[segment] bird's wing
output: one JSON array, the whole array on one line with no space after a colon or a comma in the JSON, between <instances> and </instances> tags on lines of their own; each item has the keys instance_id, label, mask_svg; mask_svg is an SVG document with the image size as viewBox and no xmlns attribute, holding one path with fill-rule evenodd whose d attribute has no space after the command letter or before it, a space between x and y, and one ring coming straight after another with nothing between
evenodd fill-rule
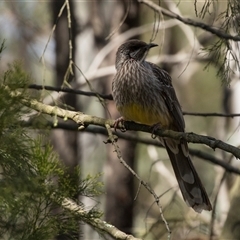
<instances>
[{"instance_id":1,"label":"bird's wing","mask_svg":"<svg viewBox=\"0 0 240 240\"><path fill-rule=\"evenodd\" d=\"M168 109L171 114L173 121L173 130L177 131L184 132L185 126L185 124L180 104L179 103L174 89L172 85L172 81L170 76L167 72L156 65L152 63L148 62L151 66L154 74L161 83L161 91L160 93L165 101L165 103Z\"/></svg>"}]
</instances>

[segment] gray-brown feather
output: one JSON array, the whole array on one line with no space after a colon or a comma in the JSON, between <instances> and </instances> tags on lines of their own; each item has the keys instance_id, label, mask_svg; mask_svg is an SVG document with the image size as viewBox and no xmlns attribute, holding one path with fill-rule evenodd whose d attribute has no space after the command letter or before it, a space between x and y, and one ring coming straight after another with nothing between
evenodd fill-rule
<instances>
[{"instance_id":1,"label":"gray-brown feather","mask_svg":"<svg viewBox=\"0 0 240 240\"><path fill-rule=\"evenodd\" d=\"M164 123L164 127L170 129L177 131L184 132L185 124L181 108L174 89L172 85L171 78L169 74L154 64L144 60L149 49L149 45L139 40L132 40L123 44L118 50L116 58L116 66L117 72L113 80L112 88L113 92L113 97L117 107L124 118L128 120L136 121L133 115L129 114L126 116L123 110L126 106L133 104L138 104L150 114L159 116L153 124L159 124ZM182 193L184 199L195 211L200 212L203 210L211 210L211 205L206 192L190 159L189 155L187 142L184 140L180 141L168 138L160 138L160 140L166 148Z\"/></svg>"},{"instance_id":2,"label":"gray-brown feather","mask_svg":"<svg viewBox=\"0 0 240 240\"><path fill-rule=\"evenodd\" d=\"M139 63L132 59L129 59L123 63L121 67L121 71L117 71L113 81L112 87L114 100L118 107L124 106L131 103L140 104L146 109L151 109L154 114L167 117L169 122L172 120L168 112L167 106L162 102L164 102L163 95L160 93L164 91L163 84L157 78L154 74L150 65L146 62ZM133 80L135 77L136 81ZM128 119L131 120L135 119Z\"/></svg>"}]
</instances>

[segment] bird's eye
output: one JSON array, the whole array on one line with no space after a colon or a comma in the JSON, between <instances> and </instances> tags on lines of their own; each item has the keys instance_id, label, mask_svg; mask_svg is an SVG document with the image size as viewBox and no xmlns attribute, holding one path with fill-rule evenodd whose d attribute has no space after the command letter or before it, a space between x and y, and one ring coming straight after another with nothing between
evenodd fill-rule
<instances>
[{"instance_id":1,"label":"bird's eye","mask_svg":"<svg viewBox=\"0 0 240 240\"><path fill-rule=\"evenodd\" d=\"M133 47L130 49L129 50L128 56L131 58L135 59L137 54L138 54L139 47Z\"/></svg>"},{"instance_id":2,"label":"bird's eye","mask_svg":"<svg viewBox=\"0 0 240 240\"><path fill-rule=\"evenodd\" d=\"M130 51L130 52L134 52L138 50L140 48L138 47L134 46L136 47L132 47Z\"/></svg>"}]
</instances>

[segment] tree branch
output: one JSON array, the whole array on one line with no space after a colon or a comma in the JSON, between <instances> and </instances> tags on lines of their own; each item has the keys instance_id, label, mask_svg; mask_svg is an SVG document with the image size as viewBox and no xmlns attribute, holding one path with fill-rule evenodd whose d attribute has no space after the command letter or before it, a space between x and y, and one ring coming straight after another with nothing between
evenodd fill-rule
<instances>
[{"instance_id":1,"label":"tree branch","mask_svg":"<svg viewBox=\"0 0 240 240\"><path fill-rule=\"evenodd\" d=\"M177 132L170 130L160 130L160 129L154 133L156 135L162 137L167 137L179 140L181 141L183 139L187 141L187 142L204 144L208 146L214 150L218 148L230 153L232 153L235 157L239 159L240 157L240 149L224 142L220 140L214 138L210 136L199 135L192 132L187 133L183 132ZM125 122L125 126L126 130L130 130L147 132L151 133L153 129L149 126L138 124L131 122Z\"/></svg>"},{"instance_id":2,"label":"tree branch","mask_svg":"<svg viewBox=\"0 0 240 240\"><path fill-rule=\"evenodd\" d=\"M157 205L158 206L161 218L164 223L166 228L168 232L168 239L170 239L171 233L171 231L168 223L164 216L161 204L160 203L160 198L155 192L149 185L149 184L141 179L136 173L125 161L122 157L119 147L117 144L113 134L111 130L111 128L109 124L106 124L106 128L109 136L109 139L112 144L113 145L118 158L120 161L124 166L126 168L131 172L133 176L139 180L140 184L144 186L154 198Z\"/></svg>"},{"instance_id":3,"label":"tree branch","mask_svg":"<svg viewBox=\"0 0 240 240\"><path fill-rule=\"evenodd\" d=\"M183 112L184 115L195 116L210 117L227 117L229 118L240 117L240 113L227 114L221 113L206 113L190 112Z\"/></svg>"},{"instance_id":4,"label":"tree branch","mask_svg":"<svg viewBox=\"0 0 240 240\"><path fill-rule=\"evenodd\" d=\"M85 96L91 96L100 97L107 100L113 100L113 98L111 94L106 95L92 92L79 90L78 89L74 89L65 87L60 87L46 86L34 84L32 84L28 86L29 89L44 90L44 89L47 90L61 92L76 94L82 95Z\"/></svg>"},{"instance_id":5,"label":"tree branch","mask_svg":"<svg viewBox=\"0 0 240 240\"><path fill-rule=\"evenodd\" d=\"M114 226L98 218L93 218L89 220L88 219L86 216L87 216L87 212L80 206L72 200L68 198L63 198L63 199L60 203L61 206L66 209L79 215L79 216L84 217L86 222L93 227L106 233L113 237L114 239L123 240L142 240L140 239L135 237L127 234L118 229Z\"/></svg>"},{"instance_id":6,"label":"tree branch","mask_svg":"<svg viewBox=\"0 0 240 240\"><path fill-rule=\"evenodd\" d=\"M190 148L189 150L190 154L204 160L217 165L225 169L227 172L232 173L239 175L240 175L240 171L239 169L212 155L208 153L203 151ZM159 147L163 147L159 141L152 139L147 139L144 137L137 136L131 135L127 133L123 133L118 131L114 133L118 138L126 140L149 145L153 145ZM43 125L46 127L50 127L53 129L61 129L73 131L77 131L79 126L75 123L57 122L59 123L55 126L53 121L48 121ZM84 131L89 133L96 134L100 134L105 136L109 136L105 128L101 127L92 126L88 126ZM36 127L30 122L25 122L25 121L21 124L25 127ZM42 127L42 122L41 125Z\"/></svg>"},{"instance_id":7,"label":"tree branch","mask_svg":"<svg viewBox=\"0 0 240 240\"><path fill-rule=\"evenodd\" d=\"M64 87L44 86L42 85L32 84L28 86L29 89L42 90L46 90L59 92L63 92L68 93L81 95L91 97L91 96L98 97L99 97L106 100L113 100L112 94L102 94L89 91L83 91L81 90ZM183 115L195 116L210 117L230 117L228 118L240 117L240 113L225 114L223 113L207 113L191 112L187 112L183 111Z\"/></svg>"},{"instance_id":8,"label":"tree branch","mask_svg":"<svg viewBox=\"0 0 240 240\"><path fill-rule=\"evenodd\" d=\"M35 100L27 100L25 99L21 101L25 105L39 112L45 113L50 115L54 115L64 119L70 119L74 121L79 126L77 130L83 130L89 125L95 125L105 127L108 123L113 129L115 120L106 119L84 114L81 112L77 112L63 109L56 106L52 106L46 105ZM155 135L162 137L167 137L179 140L183 139L188 142L205 144L215 150L217 148L221 149L225 151L233 154L236 158L240 159L240 149L235 147L220 140L218 140L212 137L200 135L193 133L189 133L177 132L170 130L156 130ZM126 121L124 125L126 130L141 131L145 132L152 133L152 127L150 126L139 124L132 122L128 122ZM121 129L121 126L118 127Z\"/></svg>"},{"instance_id":9,"label":"tree branch","mask_svg":"<svg viewBox=\"0 0 240 240\"><path fill-rule=\"evenodd\" d=\"M212 27L207 24L193 20L189 18L184 18L177 14L161 7L154 3L154 2L147 0L138 0L139 3L142 3L148 6L154 10L168 17L176 19L185 24L196 27L200 28L213 34L219 37L227 40L240 41L240 36L236 35L235 36L228 34L220 29L215 27Z\"/></svg>"}]
</instances>

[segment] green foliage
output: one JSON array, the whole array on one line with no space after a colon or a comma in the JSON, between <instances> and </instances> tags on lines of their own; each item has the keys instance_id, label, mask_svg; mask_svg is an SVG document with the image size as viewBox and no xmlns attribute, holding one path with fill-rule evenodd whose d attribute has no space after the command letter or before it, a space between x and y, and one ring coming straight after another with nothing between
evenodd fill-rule
<instances>
[{"instance_id":1,"label":"green foliage","mask_svg":"<svg viewBox=\"0 0 240 240\"><path fill-rule=\"evenodd\" d=\"M228 53L230 53L229 51L229 47L226 40L218 39L218 40L204 49L203 50L208 53L207 54L210 58L210 60L205 67L206 70L210 65L211 65L215 66L217 70L217 77L219 77L222 81L223 84L229 85L231 81L230 77L228 77L232 74L232 70L229 66L229 62L227 59Z\"/></svg>"},{"instance_id":2,"label":"green foliage","mask_svg":"<svg viewBox=\"0 0 240 240\"><path fill-rule=\"evenodd\" d=\"M210 59L206 67L207 68L211 63L215 66L217 70L217 76L223 81L221 82L228 85L231 83L232 77L239 68L239 57L236 50L239 49L238 42L230 41L223 38L217 38L213 41L209 42L209 45L203 49L208 55ZM207 0L203 1L201 10L199 12L197 8L197 3L201 1L194 0L194 3L196 16L203 18L207 18L206 15L210 16L215 14L216 16L214 20L216 22L218 22L219 30L228 34L235 35L239 33L240 20L239 15L240 8L240 4L238 0L223 1L221 5L219 1ZM216 9L218 8L219 13L216 15Z\"/></svg>"},{"instance_id":3,"label":"green foliage","mask_svg":"<svg viewBox=\"0 0 240 240\"><path fill-rule=\"evenodd\" d=\"M77 168L74 173L70 175L65 167L61 165L56 154L50 145L43 137L39 136L33 139L26 129L22 127L21 123L29 110L21 105L21 100L30 98L27 88L30 78L27 74L23 72L19 64L15 62L2 77L0 81L0 184L0 239L22 239L26 240L35 239L48 240L59 234L63 234L71 239L79 239L79 223L82 221L87 222L95 217L99 217L100 213L93 209L81 217L74 211L59 209L59 204L64 197L75 199L80 196L86 196L93 197L101 193L101 185L99 182L99 176L93 177L89 176L85 179L81 180L80 172ZM18 90L18 94L10 94L14 90Z\"/></svg>"}]
</instances>

